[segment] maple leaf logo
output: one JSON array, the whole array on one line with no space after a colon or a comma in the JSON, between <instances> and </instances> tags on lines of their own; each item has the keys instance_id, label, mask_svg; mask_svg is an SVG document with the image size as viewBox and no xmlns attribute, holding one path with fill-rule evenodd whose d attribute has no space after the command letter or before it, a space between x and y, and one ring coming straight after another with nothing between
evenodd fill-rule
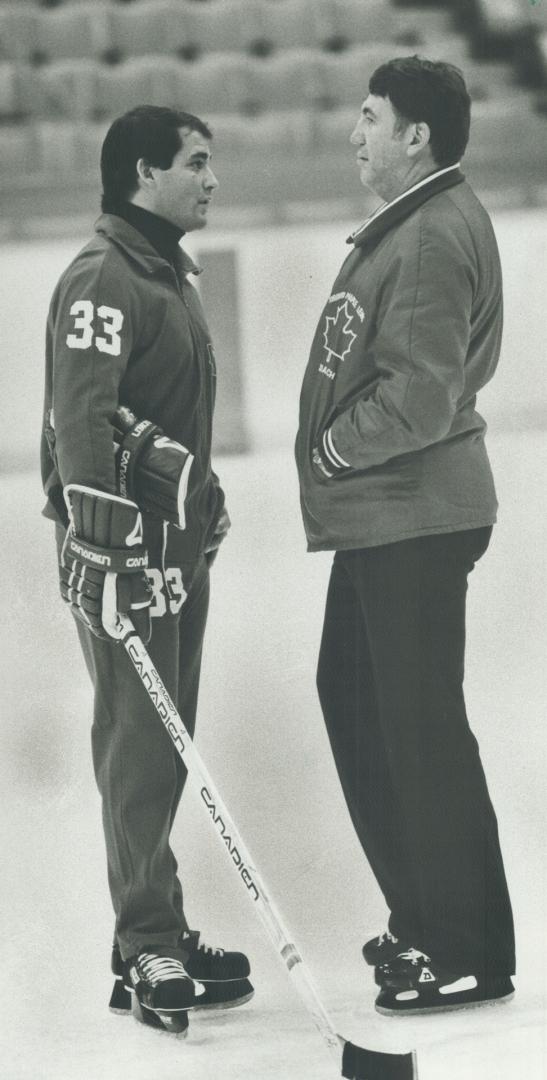
<instances>
[{"instance_id":1,"label":"maple leaf logo","mask_svg":"<svg viewBox=\"0 0 547 1080\"><path fill-rule=\"evenodd\" d=\"M335 316L326 316L326 327L323 334L324 340L324 346L326 350L328 363L333 356L340 361L344 361L352 346L357 335L349 328L355 313L348 311L348 300L338 307ZM332 343L328 342L330 337Z\"/></svg>"}]
</instances>

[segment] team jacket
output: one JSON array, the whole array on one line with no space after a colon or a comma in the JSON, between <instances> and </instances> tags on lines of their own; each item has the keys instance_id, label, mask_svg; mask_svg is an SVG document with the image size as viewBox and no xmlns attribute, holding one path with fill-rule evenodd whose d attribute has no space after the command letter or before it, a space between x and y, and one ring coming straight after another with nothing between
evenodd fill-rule
<instances>
[{"instance_id":1,"label":"team jacket","mask_svg":"<svg viewBox=\"0 0 547 1080\"><path fill-rule=\"evenodd\" d=\"M502 288L500 262L490 218L456 167L428 178L373 217L348 239L354 246L342 266L316 330L302 387L296 455L308 550L347 549L380 545L430 533L449 532L492 524L496 518L497 501L484 441L485 422L475 409L476 394L493 375L499 356L502 328Z\"/></svg>"},{"instance_id":2,"label":"team jacket","mask_svg":"<svg viewBox=\"0 0 547 1080\"><path fill-rule=\"evenodd\" d=\"M106 214L99 217L94 238L79 253L61 277L51 301L46 334L46 388L41 452L42 478L48 502L44 513L67 524L62 487L72 482L116 493L112 418L119 403L128 406L138 418L152 421L193 454L186 502L186 530L169 527L166 533L161 522L144 515L144 536L152 566L179 565L197 559L213 534L225 498L211 469L211 439L216 373L213 349L199 298L187 276L199 270L182 250L178 253L176 270L160 256L140 232L118 216Z\"/></svg>"}]
</instances>

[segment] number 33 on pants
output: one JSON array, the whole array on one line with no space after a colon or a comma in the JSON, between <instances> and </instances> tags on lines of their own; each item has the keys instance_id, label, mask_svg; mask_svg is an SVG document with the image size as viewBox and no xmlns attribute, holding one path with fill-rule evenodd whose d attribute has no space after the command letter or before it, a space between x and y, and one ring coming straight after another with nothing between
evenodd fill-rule
<instances>
[{"instance_id":1,"label":"number 33 on pants","mask_svg":"<svg viewBox=\"0 0 547 1080\"><path fill-rule=\"evenodd\" d=\"M151 617L163 617L168 610L170 614L175 615L179 612L187 596L182 579L182 573L180 567L166 568L165 576L173 596L167 597L165 592L163 576L159 569L147 569L146 574L153 591L150 611Z\"/></svg>"}]
</instances>

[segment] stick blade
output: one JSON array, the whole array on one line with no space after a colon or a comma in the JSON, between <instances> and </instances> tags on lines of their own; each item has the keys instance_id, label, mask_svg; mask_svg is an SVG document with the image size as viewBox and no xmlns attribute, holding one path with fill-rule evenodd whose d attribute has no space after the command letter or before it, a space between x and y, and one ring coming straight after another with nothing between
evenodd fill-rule
<instances>
[{"instance_id":1,"label":"stick blade","mask_svg":"<svg viewBox=\"0 0 547 1080\"><path fill-rule=\"evenodd\" d=\"M342 1076L348 1080L418 1080L415 1052L396 1054L365 1049L346 1041L343 1052L342 1065Z\"/></svg>"}]
</instances>

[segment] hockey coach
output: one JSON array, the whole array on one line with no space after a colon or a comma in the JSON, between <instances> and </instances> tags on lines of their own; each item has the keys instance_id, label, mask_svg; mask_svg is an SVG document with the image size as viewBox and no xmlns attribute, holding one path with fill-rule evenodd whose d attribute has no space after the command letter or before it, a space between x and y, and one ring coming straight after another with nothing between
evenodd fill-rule
<instances>
[{"instance_id":1,"label":"hockey coach","mask_svg":"<svg viewBox=\"0 0 547 1080\"><path fill-rule=\"evenodd\" d=\"M333 754L353 825L389 908L388 930L363 945L364 960L375 968L378 1011L394 1015L427 1012L510 998L515 961L513 921L496 824L476 741L467 721L463 687L467 576L488 547L498 506L484 439L485 423L475 407L476 395L496 370L502 333L502 283L497 245L489 217L459 168L469 135L470 101L461 72L451 65L408 56L388 62L374 72L352 136L362 183L378 196L382 204L347 241L351 247L332 288L315 333L302 388L296 451L303 515L309 551L334 550L318 667L318 691Z\"/></svg>"},{"instance_id":2,"label":"hockey coach","mask_svg":"<svg viewBox=\"0 0 547 1080\"><path fill-rule=\"evenodd\" d=\"M92 239L67 267L54 292L47 321L45 406L41 454L47 516L56 520L61 594L72 611L95 693L92 745L96 781L101 794L110 891L115 914L113 967L119 983L118 1004L134 993L137 1016L153 1026L184 1033L189 1008L240 1003L253 993L245 955L210 947L189 926L184 913L182 889L169 836L186 778L185 769L116 635L117 612L129 613L191 734L194 730L202 647L208 605L210 565L229 526L223 492L211 465L211 436L216 374L213 344L192 278L200 271L179 245L182 235L206 226L208 208L218 183L211 167L211 131L197 116L168 108L142 105L114 121L106 135L101 152L102 210Z\"/></svg>"}]
</instances>

